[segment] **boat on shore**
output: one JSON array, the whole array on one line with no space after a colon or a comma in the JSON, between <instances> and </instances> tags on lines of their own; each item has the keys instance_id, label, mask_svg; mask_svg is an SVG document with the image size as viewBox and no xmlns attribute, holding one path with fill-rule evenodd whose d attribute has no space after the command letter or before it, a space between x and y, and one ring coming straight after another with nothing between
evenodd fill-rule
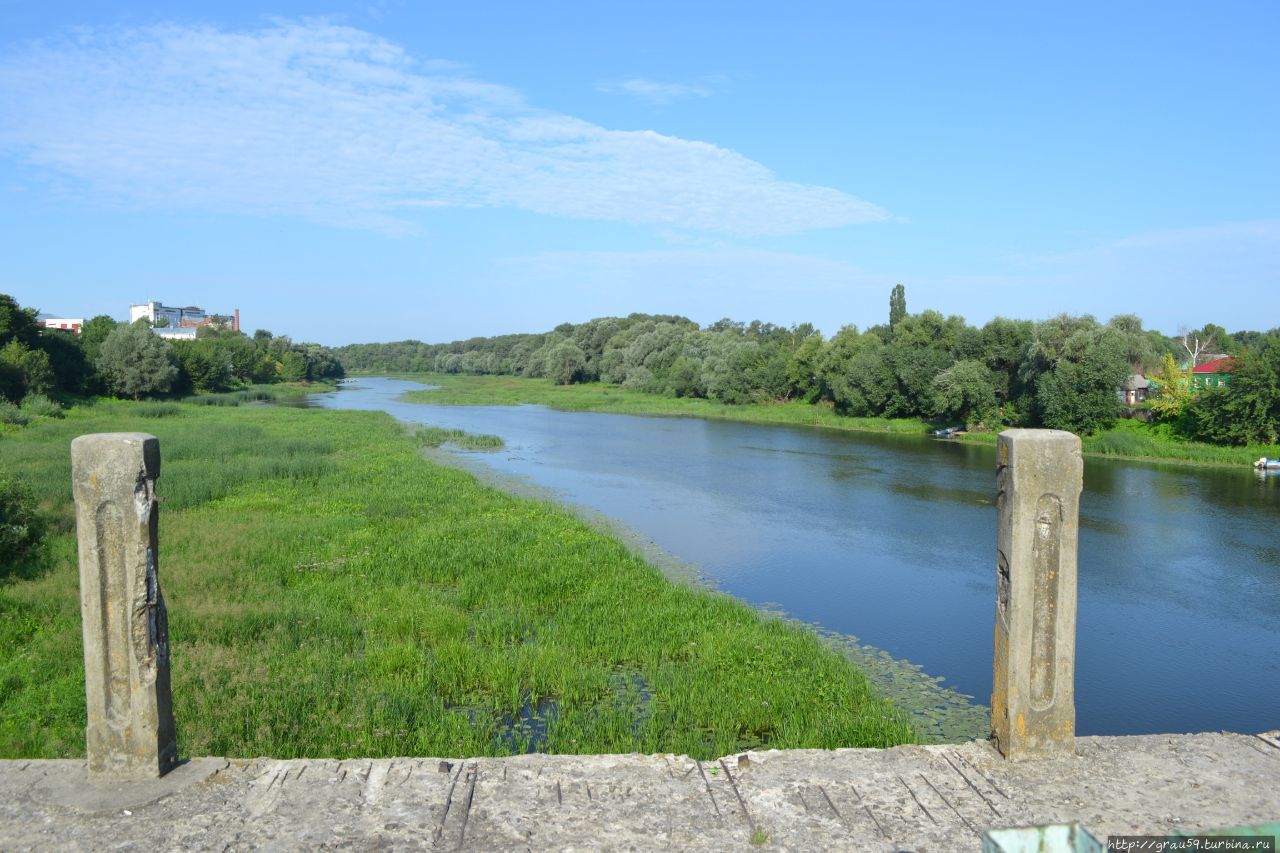
<instances>
[{"instance_id":1,"label":"boat on shore","mask_svg":"<svg viewBox=\"0 0 1280 853\"><path fill-rule=\"evenodd\" d=\"M1253 463L1256 470L1280 470L1280 459L1268 459L1263 457Z\"/></svg>"}]
</instances>

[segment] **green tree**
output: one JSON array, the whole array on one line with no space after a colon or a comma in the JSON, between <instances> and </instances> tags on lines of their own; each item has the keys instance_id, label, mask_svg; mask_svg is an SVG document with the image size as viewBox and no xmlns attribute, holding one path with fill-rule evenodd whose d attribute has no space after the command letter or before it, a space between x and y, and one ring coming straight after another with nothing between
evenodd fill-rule
<instances>
[{"instance_id":1,"label":"green tree","mask_svg":"<svg viewBox=\"0 0 1280 853\"><path fill-rule=\"evenodd\" d=\"M172 344L173 350L182 371L190 385L195 391L210 392L226 391L231 385L231 376L230 363L212 340L198 338L191 341L176 341Z\"/></svg>"},{"instance_id":2,"label":"green tree","mask_svg":"<svg viewBox=\"0 0 1280 853\"><path fill-rule=\"evenodd\" d=\"M1165 353L1161 359L1161 365L1155 376L1157 393L1150 399L1150 407L1159 419L1165 421L1176 421L1181 416L1193 397L1190 367L1184 370L1179 367L1171 353Z\"/></svg>"},{"instance_id":3,"label":"green tree","mask_svg":"<svg viewBox=\"0 0 1280 853\"><path fill-rule=\"evenodd\" d=\"M14 339L29 349L38 347L41 327L37 319L37 313L35 309L21 307L13 297L7 294L0 293L0 346L4 346Z\"/></svg>"},{"instance_id":4,"label":"green tree","mask_svg":"<svg viewBox=\"0 0 1280 853\"><path fill-rule=\"evenodd\" d=\"M104 315L97 315L86 322L82 328L79 340L89 364L95 363L102 343L120 324L110 316Z\"/></svg>"},{"instance_id":5,"label":"green tree","mask_svg":"<svg viewBox=\"0 0 1280 853\"><path fill-rule=\"evenodd\" d=\"M1156 352L1149 335L1143 329L1142 320L1135 315L1127 314L1112 317L1106 324L1118 337L1124 358L1134 372L1142 373L1146 365L1150 364L1156 359Z\"/></svg>"},{"instance_id":6,"label":"green tree","mask_svg":"<svg viewBox=\"0 0 1280 853\"><path fill-rule=\"evenodd\" d=\"M701 359L692 356L680 355L675 361L668 372L667 379L667 386L672 394L677 397L706 397L706 389L702 382L702 371L703 367Z\"/></svg>"},{"instance_id":7,"label":"green tree","mask_svg":"<svg viewBox=\"0 0 1280 853\"><path fill-rule=\"evenodd\" d=\"M750 402L753 398L753 389L748 372L749 367L759 359L761 346L754 340L746 338L740 331L726 326L724 331L708 334L706 341L706 356L703 362L702 383L709 398L732 404Z\"/></svg>"},{"instance_id":8,"label":"green tree","mask_svg":"<svg viewBox=\"0 0 1280 853\"><path fill-rule=\"evenodd\" d=\"M820 363L824 347L822 334L815 331L798 343L788 356L786 367L786 377L792 395L802 398L807 402L813 402L821 395L822 385L820 377Z\"/></svg>"},{"instance_id":9,"label":"green tree","mask_svg":"<svg viewBox=\"0 0 1280 853\"><path fill-rule=\"evenodd\" d=\"M571 340L564 339L553 345L545 354L544 359L543 374L553 380L556 384L567 385L581 380L586 364L586 356L580 347Z\"/></svg>"},{"instance_id":10,"label":"green tree","mask_svg":"<svg viewBox=\"0 0 1280 853\"><path fill-rule=\"evenodd\" d=\"M994 417L997 406L994 380L991 371L981 360L962 360L936 375L933 384L937 414L962 420L966 422L986 423Z\"/></svg>"},{"instance_id":11,"label":"green tree","mask_svg":"<svg viewBox=\"0 0 1280 853\"><path fill-rule=\"evenodd\" d=\"M907 417L932 415L935 410L933 382L936 377L956 361L953 354L966 326L964 320L957 316L945 317L937 311L927 310L919 314L904 316L895 327L884 357L895 378L883 412L889 416Z\"/></svg>"},{"instance_id":12,"label":"green tree","mask_svg":"<svg viewBox=\"0 0 1280 853\"><path fill-rule=\"evenodd\" d=\"M96 367L114 393L136 399L146 395L163 394L171 388L179 372L177 360L169 343L152 332L149 324L144 319L132 324L122 324L112 331L101 344Z\"/></svg>"},{"instance_id":13,"label":"green tree","mask_svg":"<svg viewBox=\"0 0 1280 853\"><path fill-rule=\"evenodd\" d=\"M16 335L0 348L0 395L14 402L18 402L29 393L48 394L56 389L56 376L49 357L45 350L29 348Z\"/></svg>"},{"instance_id":14,"label":"green tree","mask_svg":"<svg viewBox=\"0 0 1280 853\"><path fill-rule=\"evenodd\" d=\"M1188 408L1195 437L1211 442L1240 445L1252 443L1277 443L1280 439L1280 342L1270 340L1259 353L1246 354L1235 363L1229 385L1202 393Z\"/></svg>"},{"instance_id":15,"label":"green tree","mask_svg":"<svg viewBox=\"0 0 1280 853\"><path fill-rule=\"evenodd\" d=\"M57 389L65 393L78 394L85 390L91 378L91 368L85 356L84 349L76 336L62 331L50 330L41 333L40 349L47 353L54 376Z\"/></svg>"},{"instance_id":16,"label":"green tree","mask_svg":"<svg viewBox=\"0 0 1280 853\"><path fill-rule=\"evenodd\" d=\"M898 323L907 316L906 302L905 297L905 287L900 283L895 285L891 292L889 303L889 325L891 329L897 326Z\"/></svg>"},{"instance_id":17,"label":"green tree","mask_svg":"<svg viewBox=\"0 0 1280 853\"><path fill-rule=\"evenodd\" d=\"M820 375L837 410L845 414L859 416L882 414L896 383L896 378L885 357L887 348L880 337L872 331L860 333L855 325L843 327L832 339L824 352L820 368Z\"/></svg>"},{"instance_id":18,"label":"green tree","mask_svg":"<svg viewBox=\"0 0 1280 853\"><path fill-rule=\"evenodd\" d=\"M1104 328L1096 327L1079 331L1064 341L1063 351L1050 370L1040 376L1036 385L1036 399L1042 423L1047 427L1072 431L1081 434L1091 434L1111 426L1119 416L1121 408L1118 390L1128 376L1130 367L1126 360L1122 340Z\"/></svg>"},{"instance_id":19,"label":"green tree","mask_svg":"<svg viewBox=\"0 0 1280 853\"><path fill-rule=\"evenodd\" d=\"M307 365L306 360L302 353L295 350L289 350L284 353L281 362L280 378L285 382L304 382L307 378Z\"/></svg>"},{"instance_id":20,"label":"green tree","mask_svg":"<svg viewBox=\"0 0 1280 853\"><path fill-rule=\"evenodd\" d=\"M37 547L43 534L44 524L37 512L35 499L22 482L0 475L0 582L13 574L21 560L31 554Z\"/></svg>"},{"instance_id":21,"label":"green tree","mask_svg":"<svg viewBox=\"0 0 1280 853\"><path fill-rule=\"evenodd\" d=\"M1027 386L1019 379L1019 369L1028 345L1032 338L1034 327L1033 322L996 317L981 328L981 344L984 362L992 372L995 394L1001 409L1001 420L1005 423L1016 423L1018 418L1011 416L1015 407L1025 413L1031 409L1030 401L1026 400Z\"/></svg>"}]
</instances>

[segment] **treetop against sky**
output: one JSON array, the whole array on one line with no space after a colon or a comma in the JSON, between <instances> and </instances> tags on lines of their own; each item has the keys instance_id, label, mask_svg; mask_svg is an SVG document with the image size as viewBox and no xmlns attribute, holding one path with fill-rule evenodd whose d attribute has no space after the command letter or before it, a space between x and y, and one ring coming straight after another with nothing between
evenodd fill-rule
<instances>
[{"instance_id":1,"label":"treetop against sky","mask_svg":"<svg viewBox=\"0 0 1280 853\"><path fill-rule=\"evenodd\" d=\"M1273 149L1280 130L1280 62L1273 44L1280 8L1272 2L956 6L937 2L905 5L717 3L277 3L83 3L0 1L0 290L50 313L125 317L128 304L149 299L243 311L246 327L287 328L324 343L501 334L634 311L819 324L823 331L884 321L889 288L903 281L911 302L982 323L996 315L1036 319L1059 313L1136 314L1165 332L1210 321L1232 328L1272 328L1280 319L1280 172Z\"/></svg>"}]
</instances>

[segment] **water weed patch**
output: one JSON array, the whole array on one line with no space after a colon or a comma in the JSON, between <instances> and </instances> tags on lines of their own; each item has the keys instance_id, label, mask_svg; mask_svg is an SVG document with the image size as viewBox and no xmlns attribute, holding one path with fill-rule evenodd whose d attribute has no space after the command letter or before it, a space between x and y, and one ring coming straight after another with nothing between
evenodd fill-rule
<instances>
[{"instance_id":1,"label":"water weed patch","mask_svg":"<svg viewBox=\"0 0 1280 853\"><path fill-rule=\"evenodd\" d=\"M489 450L502 448L505 443L500 436L488 434L471 434L459 429L449 429L431 426L418 429L415 434L415 438L420 445L430 447L439 447L446 444L461 449Z\"/></svg>"}]
</instances>

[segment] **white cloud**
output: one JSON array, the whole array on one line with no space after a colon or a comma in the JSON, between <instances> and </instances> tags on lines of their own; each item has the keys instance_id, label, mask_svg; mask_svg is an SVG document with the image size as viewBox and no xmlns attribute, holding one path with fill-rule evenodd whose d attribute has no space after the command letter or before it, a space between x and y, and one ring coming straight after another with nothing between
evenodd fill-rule
<instances>
[{"instance_id":1,"label":"white cloud","mask_svg":"<svg viewBox=\"0 0 1280 853\"><path fill-rule=\"evenodd\" d=\"M405 211L420 207L507 207L547 214L751 236L791 233L888 219L883 209L832 188L781 181L764 166L726 148L646 131L618 131L531 107L516 90L476 80L449 66L417 60L386 39L358 30L315 20L243 32L179 25L81 33L69 40L34 44L0 58L0 150L10 150L48 176L76 179L103 198L149 208L293 216L329 224L402 233L415 229Z\"/></svg>"},{"instance_id":2,"label":"white cloud","mask_svg":"<svg viewBox=\"0 0 1280 853\"><path fill-rule=\"evenodd\" d=\"M707 86L665 82L660 82L639 78L631 78L627 80L604 82L597 85L597 91L609 93L620 93L632 96L651 104L661 106L677 100L692 98L704 98L713 93Z\"/></svg>"}]
</instances>

